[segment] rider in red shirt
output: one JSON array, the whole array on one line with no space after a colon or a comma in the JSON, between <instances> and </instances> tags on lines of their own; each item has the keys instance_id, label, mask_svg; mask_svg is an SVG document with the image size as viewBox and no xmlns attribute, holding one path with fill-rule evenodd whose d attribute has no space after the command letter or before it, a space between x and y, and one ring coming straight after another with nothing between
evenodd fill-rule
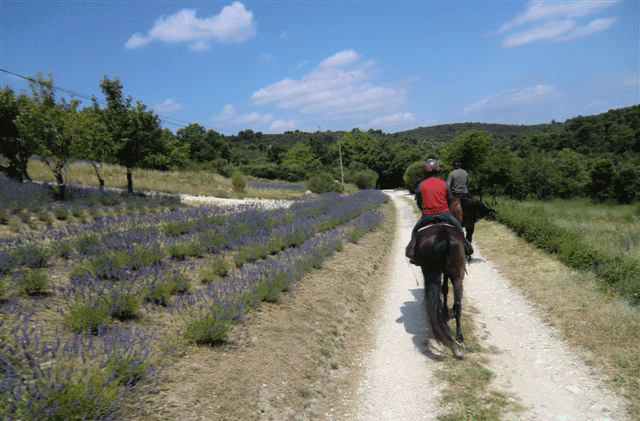
<instances>
[{"instance_id":1,"label":"rider in red shirt","mask_svg":"<svg viewBox=\"0 0 640 421\"><path fill-rule=\"evenodd\" d=\"M445 181L438 178L438 173L440 169L438 161L434 159L428 159L424 164L424 169L425 179L421 181L416 190L415 198L422 215L413 228L411 240L406 250L406 254L412 264L416 264L413 259L415 253L415 249L417 236L417 231L421 228L432 223L444 220L463 232L463 228L460 223L449 211L448 203L452 198L452 194ZM465 239L465 250L469 256L472 252L471 246Z\"/></svg>"}]
</instances>

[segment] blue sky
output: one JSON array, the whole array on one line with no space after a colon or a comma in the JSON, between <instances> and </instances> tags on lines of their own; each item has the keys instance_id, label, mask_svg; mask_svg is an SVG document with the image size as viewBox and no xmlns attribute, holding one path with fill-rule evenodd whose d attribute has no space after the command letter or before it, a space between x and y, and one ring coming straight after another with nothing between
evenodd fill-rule
<instances>
[{"instance_id":1,"label":"blue sky","mask_svg":"<svg viewBox=\"0 0 640 421\"><path fill-rule=\"evenodd\" d=\"M52 74L55 86L87 98L94 95L103 100L98 83L105 76L122 80L124 93L152 108L162 118L164 126L174 130L195 122L229 136L247 128L265 133L325 130L380 129L388 133L424 126L460 122L531 124L565 120L578 115L591 115L640 103L640 4L639 0L580 1L445 1L266 0L250 1L92 0L2 1L0 46L0 84L29 93L27 81L13 75Z\"/></svg>"}]
</instances>

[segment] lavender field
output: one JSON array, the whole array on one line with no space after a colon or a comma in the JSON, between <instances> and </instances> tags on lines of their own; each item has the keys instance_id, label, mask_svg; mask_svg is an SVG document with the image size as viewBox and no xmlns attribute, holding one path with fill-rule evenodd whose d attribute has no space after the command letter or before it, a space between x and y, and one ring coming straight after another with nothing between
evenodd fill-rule
<instances>
[{"instance_id":1,"label":"lavender field","mask_svg":"<svg viewBox=\"0 0 640 421\"><path fill-rule=\"evenodd\" d=\"M289 208L268 209L255 203L230 208L221 206L185 207L167 199L136 199L140 204L118 203L114 198L97 217L91 216L88 209L101 208L93 201L76 200L68 217L49 224L43 221L17 232L6 230L0 238L0 412L9 419L30 420L117 419L119 403L139 385L147 382L162 369L164 359L183 343L213 346L223 343L230 328L262 301L275 302L311 269L317 268L347 241L354 241L383 222L379 206L389 200L382 192L371 190L347 195L329 194L293 201ZM29 209L34 193L21 196L4 186L7 200L1 203L4 214L13 217L23 209ZM31 210L31 221L42 211L64 205L43 200Z\"/></svg>"}]
</instances>

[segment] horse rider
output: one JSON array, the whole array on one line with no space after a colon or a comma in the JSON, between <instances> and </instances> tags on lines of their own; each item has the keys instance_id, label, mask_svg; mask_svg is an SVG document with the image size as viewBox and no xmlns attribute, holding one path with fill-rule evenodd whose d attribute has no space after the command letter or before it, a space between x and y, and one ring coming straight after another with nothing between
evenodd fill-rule
<instances>
[{"instance_id":1,"label":"horse rider","mask_svg":"<svg viewBox=\"0 0 640 421\"><path fill-rule=\"evenodd\" d=\"M464 196L469 194L467 186L469 181L469 177L467 171L461 168L461 161L459 158L455 158L453 161L454 170L450 172L447 178L446 184L450 189L452 194L456 196Z\"/></svg>"},{"instance_id":2,"label":"horse rider","mask_svg":"<svg viewBox=\"0 0 640 421\"><path fill-rule=\"evenodd\" d=\"M417 264L415 259L417 240L417 233L419 229L429 224L444 220L462 232L464 238L464 233L463 228L459 221L449 212L448 204L452 197L451 191L443 179L438 178L438 174L441 168L437 160L433 159L429 159L423 163L424 174L425 178L420 182L416 190L415 198L422 215L413 228L410 242L406 249L406 256L410 259L410 263ZM465 239L465 252L468 256L473 253L473 249L470 243Z\"/></svg>"}]
</instances>

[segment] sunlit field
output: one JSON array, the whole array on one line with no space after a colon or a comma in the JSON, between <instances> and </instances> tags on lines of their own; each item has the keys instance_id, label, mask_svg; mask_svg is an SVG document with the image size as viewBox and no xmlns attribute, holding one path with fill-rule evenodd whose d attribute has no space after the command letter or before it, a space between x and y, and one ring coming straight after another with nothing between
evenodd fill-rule
<instances>
[{"instance_id":1,"label":"sunlit field","mask_svg":"<svg viewBox=\"0 0 640 421\"><path fill-rule=\"evenodd\" d=\"M380 191L366 190L351 194L306 195L275 208L259 201L242 204L187 206L175 194L149 195L69 187L67 201L55 201L49 188L41 183L19 183L0 176L0 373L0 413L14 419L29 421L48 419L112 419L122 402L135 387L153 379L157 368L181 346L216 346L224 343L229 329L262 302L277 302L282 294L290 290L310 270L320 268L327 257L381 225L384 218L381 208L389 199ZM280 186L253 180L255 189L279 190ZM148 178L159 179L159 174L144 173ZM300 193L300 186L288 189Z\"/></svg>"},{"instance_id":2,"label":"sunlit field","mask_svg":"<svg viewBox=\"0 0 640 421\"><path fill-rule=\"evenodd\" d=\"M585 243L611 256L621 256L640 261L640 205L636 204L627 205L609 204L598 204L586 199L570 199L572 200L532 201L523 202L523 206L530 207L558 225L583 237Z\"/></svg>"},{"instance_id":3,"label":"sunlit field","mask_svg":"<svg viewBox=\"0 0 640 421\"><path fill-rule=\"evenodd\" d=\"M133 182L134 190L138 190L169 192L179 192L184 194L223 197L252 197L268 199L282 199L291 198L304 193L307 189L300 183L274 182L245 177L246 184L245 189L241 192L234 191L231 179L209 171L163 171L137 169L133 170ZM67 183L78 184L93 186L98 186L99 182L94 168L89 162L74 162L67 167ZM117 165L101 164L98 168L107 188L113 188L126 189L126 168ZM28 172L34 180L54 182L52 171L43 163L37 160L31 160L28 165Z\"/></svg>"}]
</instances>

